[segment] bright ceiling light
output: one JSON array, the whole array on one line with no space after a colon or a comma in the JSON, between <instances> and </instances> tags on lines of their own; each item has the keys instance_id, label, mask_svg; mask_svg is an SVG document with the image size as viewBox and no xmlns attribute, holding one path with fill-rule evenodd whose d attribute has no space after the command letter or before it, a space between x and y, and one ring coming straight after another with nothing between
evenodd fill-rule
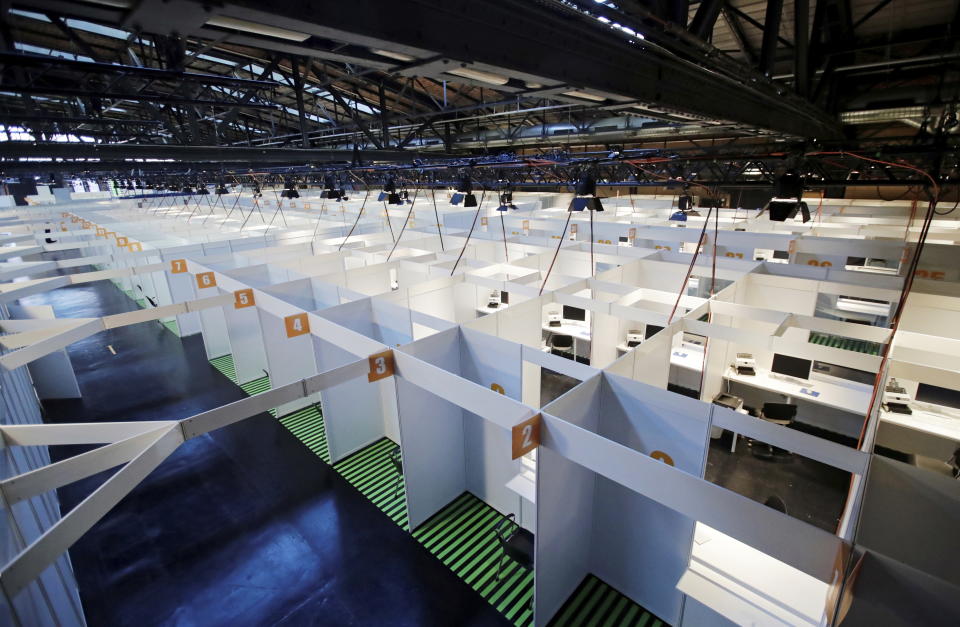
<instances>
[{"instance_id":1,"label":"bright ceiling light","mask_svg":"<svg viewBox=\"0 0 960 627\"><path fill-rule=\"evenodd\" d=\"M497 85L504 85L509 82L509 78L496 74L468 68L458 68L445 72L452 75Z\"/></svg>"},{"instance_id":2,"label":"bright ceiling light","mask_svg":"<svg viewBox=\"0 0 960 627\"><path fill-rule=\"evenodd\" d=\"M223 16L216 16L207 20L206 25L211 26L225 28L260 35L293 41L302 42L310 38L309 34L257 23L235 18Z\"/></svg>"},{"instance_id":3,"label":"bright ceiling light","mask_svg":"<svg viewBox=\"0 0 960 627\"><path fill-rule=\"evenodd\" d=\"M402 53L387 50L370 48L370 51L375 54L389 58L405 62L410 62L415 60L415 57Z\"/></svg>"},{"instance_id":4,"label":"bright ceiling light","mask_svg":"<svg viewBox=\"0 0 960 627\"><path fill-rule=\"evenodd\" d=\"M598 95L583 91L573 90L574 91L563 92L563 96L564 95L571 97L589 100L599 102L605 101L606 98Z\"/></svg>"}]
</instances>

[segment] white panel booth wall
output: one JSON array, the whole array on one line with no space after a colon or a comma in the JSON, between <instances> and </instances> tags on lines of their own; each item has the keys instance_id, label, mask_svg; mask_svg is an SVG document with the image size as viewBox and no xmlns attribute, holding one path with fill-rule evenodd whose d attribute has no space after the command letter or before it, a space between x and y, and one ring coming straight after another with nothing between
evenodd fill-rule
<instances>
[{"instance_id":1,"label":"white panel booth wall","mask_svg":"<svg viewBox=\"0 0 960 627\"><path fill-rule=\"evenodd\" d=\"M361 359L390 347L402 346L412 341L412 323L409 310L379 299L364 298L311 313L314 348L319 371L323 372ZM381 438L387 437L394 441L400 441L400 429L397 416L396 393L393 381L389 378L372 384L361 378L334 386L320 393L331 460L335 462ZM371 393L371 385L375 385L376 393Z\"/></svg>"},{"instance_id":2,"label":"white panel booth wall","mask_svg":"<svg viewBox=\"0 0 960 627\"><path fill-rule=\"evenodd\" d=\"M867 457L859 452L757 421L748 422L734 412L604 372L544 408L543 438L539 451L537 504L539 521L536 547L537 625L544 625L588 574L593 574L671 624L695 625L706 624L821 624L830 600L830 585L844 568L844 544L837 536L701 479L711 423L736 428L822 461L862 474Z\"/></svg>"},{"instance_id":3,"label":"white panel booth wall","mask_svg":"<svg viewBox=\"0 0 960 627\"><path fill-rule=\"evenodd\" d=\"M484 416L461 407L448 399L466 395L499 396L490 387L498 385L508 399L520 400L521 394L521 346L469 329L452 328L400 348L401 352L455 376L449 383L459 389L445 389L446 400L405 380L402 373L397 379L397 392L410 526L414 529L463 492L468 491L504 514L513 513L524 527L533 530L535 522L530 511L521 512L521 497L505 485L521 471L520 461L511 459L511 434L509 428L495 422L504 417L494 415Z\"/></svg>"},{"instance_id":4,"label":"white panel booth wall","mask_svg":"<svg viewBox=\"0 0 960 627\"><path fill-rule=\"evenodd\" d=\"M679 624L683 596L675 587L688 563L695 521L557 454L551 447L542 446L539 450L537 507L539 524L536 546L537 574L537 625L544 625L588 574L594 574L670 624ZM702 475L710 406L609 373L594 377L544 408L544 412L646 455L654 455L695 476Z\"/></svg>"}]
</instances>

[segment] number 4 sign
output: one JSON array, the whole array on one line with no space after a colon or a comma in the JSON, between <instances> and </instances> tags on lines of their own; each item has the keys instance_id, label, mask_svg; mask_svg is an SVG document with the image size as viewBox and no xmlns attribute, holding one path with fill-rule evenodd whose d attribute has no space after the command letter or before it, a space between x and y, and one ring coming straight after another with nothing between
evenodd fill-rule
<instances>
[{"instance_id":1,"label":"number 4 sign","mask_svg":"<svg viewBox=\"0 0 960 627\"><path fill-rule=\"evenodd\" d=\"M310 333L309 322L306 312L285 317L284 319L287 338L291 338Z\"/></svg>"},{"instance_id":2,"label":"number 4 sign","mask_svg":"<svg viewBox=\"0 0 960 627\"><path fill-rule=\"evenodd\" d=\"M516 459L524 455L539 446L541 433L541 414L538 413L525 421L513 426L512 431L512 458Z\"/></svg>"}]
</instances>

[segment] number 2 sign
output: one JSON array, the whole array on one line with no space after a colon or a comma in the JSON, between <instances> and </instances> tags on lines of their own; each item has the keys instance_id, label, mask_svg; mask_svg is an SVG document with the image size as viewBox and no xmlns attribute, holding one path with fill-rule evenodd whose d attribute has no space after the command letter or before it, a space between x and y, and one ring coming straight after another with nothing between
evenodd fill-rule
<instances>
[{"instance_id":1,"label":"number 2 sign","mask_svg":"<svg viewBox=\"0 0 960 627\"><path fill-rule=\"evenodd\" d=\"M539 446L541 433L541 414L538 413L525 421L513 426L512 431L512 458L516 459L524 455Z\"/></svg>"}]
</instances>

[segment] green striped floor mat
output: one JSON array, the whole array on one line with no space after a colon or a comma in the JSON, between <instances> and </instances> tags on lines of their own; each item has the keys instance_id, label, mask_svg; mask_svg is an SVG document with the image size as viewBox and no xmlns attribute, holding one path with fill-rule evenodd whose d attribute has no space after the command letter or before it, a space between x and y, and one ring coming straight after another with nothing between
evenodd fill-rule
<instances>
[{"instance_id":1,"label":"green striped floor mat","mask_svg":"<svg viewBox=\"0 0 960 627\"><path fill-rule=\"evenodd\" d=\"M238 380L236 372L233 358L231 354L228 354L211 359L210 362L217 370L235 384L238 384Z\"/></svg>"},{"instance_id":2,"label":"green striped floor mat","mask_svg":"<svg viewBox=\"0 0 960 627\"><path fill-rule=\"evenodd\" d=\"M666 624L621 593L595 576L591 574L585 578L549 624L552 627L578 627L582 626L595 627L662 627Z\"/></svg>"},{"instance_id":3,"label":"green striped floor mat","mask_svg":"<svg viewBox=\"0 0 960 627\"><path fill-rule=\"evenodd\" d=\"M402 528L409 531L404 484L390 459L390 454L398 444L387 438L382 438L340 461L332 467Z\"/></svg>"},{"instance_id":4,"label":"green striped floor mat","mask_svg":"<svg viewBox=\"0 0 960 627\"><path fill-rule=\"evenodd\" d=\"M811 343L874 355L879 355L882 348L882 344L875 342L850 338L829 334L810 331L807 342Z\"/></svg>"},{"instance_id":5,"label":"green striped floor mat","mask_svg":"<svg viewBox=\"0 0 960 627\"><path fill-rule=\"evenodd\" d=\"M329 464L329 455L327 451L325 431L321 411L317 405L312 405L296 411L281 418L280 422L325 462ZM232 382L239 385L243 391L250 396L268 391L271 387L269 376L265 376L242 384L238 384L238 378L232 353L210 359L212 365ZM276 417L276 409L271 409L270 413Z\"/></svg>"},{"instance_id":6,"label":"green striped floor mat","mask_svg":"<svg viewBox=\"0 0 960 627\"><path fill-rule=\"evenodd\" d=\"M280 422L286 428L309 449L326 463L330 464L330 459L326 441L325 428L322 415L316 405L311 405L281 418Z\"/></svg>"},{"instance_id":7,"label":"green striped floor mat","mask_svg":"<svg viewBox=\"0 0 960 627\"><path fill-rule=\"evenodd\" d=\"M496 524L503 519L503 515L470 493L464 493L413 532L414 537L509 620L519 627L526 627L532 624L533 610L531 601L534 593L534 579L532 571L528 571L509 558L505 558L500 580L496 578L499 559L503 554L493 530Z\"/></svg>"}]
</instances>

